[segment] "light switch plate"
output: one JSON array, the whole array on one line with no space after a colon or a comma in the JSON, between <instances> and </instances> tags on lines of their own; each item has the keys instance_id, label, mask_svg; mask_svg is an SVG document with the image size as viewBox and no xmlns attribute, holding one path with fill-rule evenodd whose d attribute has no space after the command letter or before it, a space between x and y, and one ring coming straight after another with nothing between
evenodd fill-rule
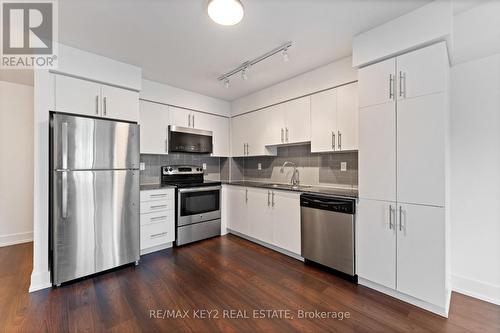
<instances>
[{"instance_id":1,"label":"light switch plate","mask_svg":"<svg viewBox=\"0 0 500 333\"><path fill-rule=\"evenodd\" d=\"M258 163L258 170L262 170L262 164L260 163Z\"/></svg>"},{"instance_id":2,"label":"light switch plate","mask_svg":"<svg viewBox=\"0 0 500 333\"><path fill-rule=\"evenodd\" d=\"M145 163L144 162L140 162L140 170L143 171L145 170Z\"/></svg>"},{"instance_id":3,"label":"light switch plate","mask_svg":"<svg viewBox=\"0 0 500 333\"><path fill-rule=\"evenodd\" d=\"M341 171L347 171L347 162L341 162Z\"/></svg>"},{"instance_id":4,"label":"light switch plate","mask_svg":"<svg viewBox=\"0 0 500 333\"><path fill-rule=\"evenodd\" d=\"M202 164L203 170L206 170L207 168L207 164L205 163Z\"/></svg>"}]
</instances>

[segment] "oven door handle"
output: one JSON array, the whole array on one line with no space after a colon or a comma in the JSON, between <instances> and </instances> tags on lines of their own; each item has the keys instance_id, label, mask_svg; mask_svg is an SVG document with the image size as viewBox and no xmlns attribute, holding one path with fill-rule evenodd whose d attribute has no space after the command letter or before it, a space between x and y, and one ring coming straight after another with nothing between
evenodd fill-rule
<instances>
[{"instance_id":1,"label":"oven door handle","mask_svg":"<svg viewBox=\"0 0 500 333\"><path fill-rule=\"evenodd\" d=\"M200 192L210 191L219 190L223 187L221 186L212 186L210 187L205 187L191 188L179 189L178 192L181 193Z\"/></svg>"}]
</instances>

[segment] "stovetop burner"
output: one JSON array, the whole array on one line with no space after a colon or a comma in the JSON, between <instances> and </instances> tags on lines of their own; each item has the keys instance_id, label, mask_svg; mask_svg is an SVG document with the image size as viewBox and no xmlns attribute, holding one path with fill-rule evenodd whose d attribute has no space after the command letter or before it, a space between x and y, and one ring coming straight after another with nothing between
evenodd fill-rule
<instances>
[{"instance_id":1,"label":"stovetop burner","mask_svg":"<svg viewBox=\"0 0 500 333\"><path fill-rule=\"evenodd\" d=\"M204 181L204 173L202 167L198 166L174 165L169 166L161 166L161 184L175 186L179 188L185 188L209 186L220 186L222 182L218 181Z\"/></svg>"}]
</instances>

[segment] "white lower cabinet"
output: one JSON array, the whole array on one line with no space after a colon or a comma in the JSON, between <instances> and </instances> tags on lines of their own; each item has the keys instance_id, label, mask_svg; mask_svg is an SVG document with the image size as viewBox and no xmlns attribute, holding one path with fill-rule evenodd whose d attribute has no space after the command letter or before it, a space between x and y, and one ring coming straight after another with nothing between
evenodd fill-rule
<instances>
[{"instance_id":1,"label":"white lower cabinet","mask_svg":"<svg viewBox=\"0 0 500 333\"><path fill-rule=\"evenodd\" d=\"M360 277L442 308L446 306L446 280L445 241L445 215L444 208L420 205L398 204L391 202L361 199L358 204L357 225L357 272Z\"/></svg>"},{"instance_id":2,"label":"white lower cabinet","mask_svg":"<svg viewBox=\"0 0 500 333\"><path fill-rule=\"evenodd\" d=\"M140 196L140 248L141 254L149 253L166 247L175 240L175 211L174 206L175 200L173 188L169 189L161 189L145 191L141 191Z\"/></svg>"},{"instance_id":3,"label":"white lower cabinet","mask_svg":"<svg viewBox=\"0 0 500 333\"><path fill-rule=\"evenodd\" d=\"M227 224L229 229L282 249L295 254L300 255L301 250L300 227L300 193L287 192L283 191L275 191L257 188L248 188L236 186L227 186L228 218Z\"/></svg>"}]
</instances>

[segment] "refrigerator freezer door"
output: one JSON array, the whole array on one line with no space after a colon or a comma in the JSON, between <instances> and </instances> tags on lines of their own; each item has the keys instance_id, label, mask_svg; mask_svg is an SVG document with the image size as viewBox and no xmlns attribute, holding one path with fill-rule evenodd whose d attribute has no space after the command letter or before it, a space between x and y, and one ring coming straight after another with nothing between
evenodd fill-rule
<instances>
[{"instance_id":1,"label":"refrigerator freezer door","mask_svg":"<svg viewBox=\"0 0 500 333\"><path fill-rule=\"evenodd\" d=\"M139 230L139 172L132 170L105 170L101 171L55 171L53 179L54 183L52 232L53 248L53 283L57 284L102 271L121 265L139 260L139 243L140 239Z\"/></svg>"},{"instance_id":2,"label":"refrigerator freezer door","mask_svg":"<svg viewBox=\"0 0 500 333\"><path fill-rule=\"evenodd\" d=\"M52 156L55 169L83 170L94 169L137 169L139 165L139 125L125 122L118 122L109 120L88 118L55 113L53 117L53 149Z\"/></svg>"}]
</instances>

